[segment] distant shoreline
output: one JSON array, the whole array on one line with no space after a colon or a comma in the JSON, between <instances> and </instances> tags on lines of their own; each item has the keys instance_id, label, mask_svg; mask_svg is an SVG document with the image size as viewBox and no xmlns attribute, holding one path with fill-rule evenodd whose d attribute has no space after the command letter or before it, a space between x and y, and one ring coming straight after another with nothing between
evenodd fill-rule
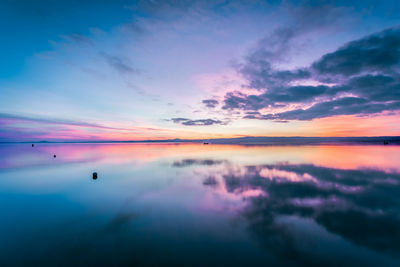
<instances>
[{"instance_id":1,"label":"distant shoreline","mask_svg":"<svg viewBox=\"0 0 400 267\"><path fill-rule=\"evenodd\" d=\"M124 141L110 140L104 140L92 141L88 140L76 141L0 141L0 144L24 144L28 143L37 144L50 144L59 143L74 144L87 143L91 144L104 143L201 143L206 142L210 144L221 144L244 145L307 145L318 144L318 145L327 144L384 144L385 140L389 144L395 144L400 145L400 136L380 136L378 137L250 137L228 138L204 139L176 139L154 140L128 140Z\"/></svg>"}]
</instances>

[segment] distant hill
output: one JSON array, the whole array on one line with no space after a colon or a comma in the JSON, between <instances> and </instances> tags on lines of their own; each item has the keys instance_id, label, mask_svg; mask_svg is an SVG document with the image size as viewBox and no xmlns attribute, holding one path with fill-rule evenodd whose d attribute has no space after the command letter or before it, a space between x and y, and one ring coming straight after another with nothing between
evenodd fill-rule
<instances>
[{"instance_id":1,"label":"distant hill","mask_svg":"<svg viewBox=\"0 0 400 267\"><path fill-rule=\"evenodd\" d=\"M245 137L237 138L215 139L211 139L209 143L224 144L245 144L249 145L253 144L276 145L294 145L317 144L349 143L356 144L382 144L386 141L389 144L400 144L400 136L395 136L387 137L384 136L380 137Z\"/></svg>"}]
</instances>

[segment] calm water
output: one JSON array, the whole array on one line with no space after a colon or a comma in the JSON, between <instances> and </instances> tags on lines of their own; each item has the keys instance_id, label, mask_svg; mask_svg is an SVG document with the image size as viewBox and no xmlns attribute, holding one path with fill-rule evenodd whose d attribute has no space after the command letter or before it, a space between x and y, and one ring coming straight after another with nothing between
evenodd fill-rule
<instances>
[{"instance_id":1,"label":"calm water","mask_svg":"<svg viewBox=\"0 0 400 267\"><path fill-rule=\"evenodd\" d=\"M400 266L400 146L243 146L188 144L39 144L32 148L29 144L4 145L0 146L0 265L73 266L85 265L132 266L162 265L167 266L228 266L305 265L326 264ZM93 171L98 172L98 179L92 180Z\"/></svg>"}]
</instances>

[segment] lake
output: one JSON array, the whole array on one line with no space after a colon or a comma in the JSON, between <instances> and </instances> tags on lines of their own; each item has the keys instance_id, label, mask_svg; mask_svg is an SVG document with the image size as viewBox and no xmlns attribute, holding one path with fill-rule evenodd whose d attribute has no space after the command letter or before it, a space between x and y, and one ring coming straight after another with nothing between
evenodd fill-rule
<instances>
[{"instance_id":1,"label":"lake","mask_svg":"<svg viewBox=\"0 0 400 267\"><path fill-rule=\"evenodd\" d=\"M300 146L256 146L185 144L38 144L33 147L29 144L0 144L0 266L28 265L33 266L200 266L333 265L400 266L400 145L322 145ZM97 179L93 179L93 171L98 173Z\"/></svg>"}]
</instances>

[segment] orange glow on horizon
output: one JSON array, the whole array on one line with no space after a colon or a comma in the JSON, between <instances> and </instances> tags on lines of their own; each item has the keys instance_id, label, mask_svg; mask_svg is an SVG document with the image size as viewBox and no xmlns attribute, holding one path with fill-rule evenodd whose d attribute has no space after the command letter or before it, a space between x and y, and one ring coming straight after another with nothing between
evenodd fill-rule
<instances>
[{"instance_id":1,"label":"orange glow on horizon","mask_svg":"<svg viewBox=\"0 0 400 267\"><path fill-rule=\"evenodd\" d=\"M55 125L47 122L24 124L19 121L5 121L14 127L20 132L25 132L25 138L29 141L40 141L44 140L49 141L132 141L155 140L178 139L199 140L219 138L258 137L264 136L269 137L279 136L330 137L369 136L400 136L400 114L381 114L376 116L372 116L358 117L354 115L346 115L317 119L310 121L292 121L285 123L280 123L269 121L253 120L233 121L227 125L192 126L170 125L175 127L171 128L155 125L142 125L136 126L111 123L104 127L89 126L85 125L57 124ZM35 134L36 131L43 132L40 134Z\"/></svg>"},{"instance_id":2,"label":"orange glow on horizon","mask_svg":"<svg viewBox=\"0 0 400 267\"><path fill-rule=\"evenodd\" d=\"M314 120L310 123L311 129L314 129L316 136L332 137L356 136L400 136L400 116L397 114L393 115L383 114L382 115L370 117L358 117L354 115L348 115L338 116Z\"/></svg>"}]
</instances>

